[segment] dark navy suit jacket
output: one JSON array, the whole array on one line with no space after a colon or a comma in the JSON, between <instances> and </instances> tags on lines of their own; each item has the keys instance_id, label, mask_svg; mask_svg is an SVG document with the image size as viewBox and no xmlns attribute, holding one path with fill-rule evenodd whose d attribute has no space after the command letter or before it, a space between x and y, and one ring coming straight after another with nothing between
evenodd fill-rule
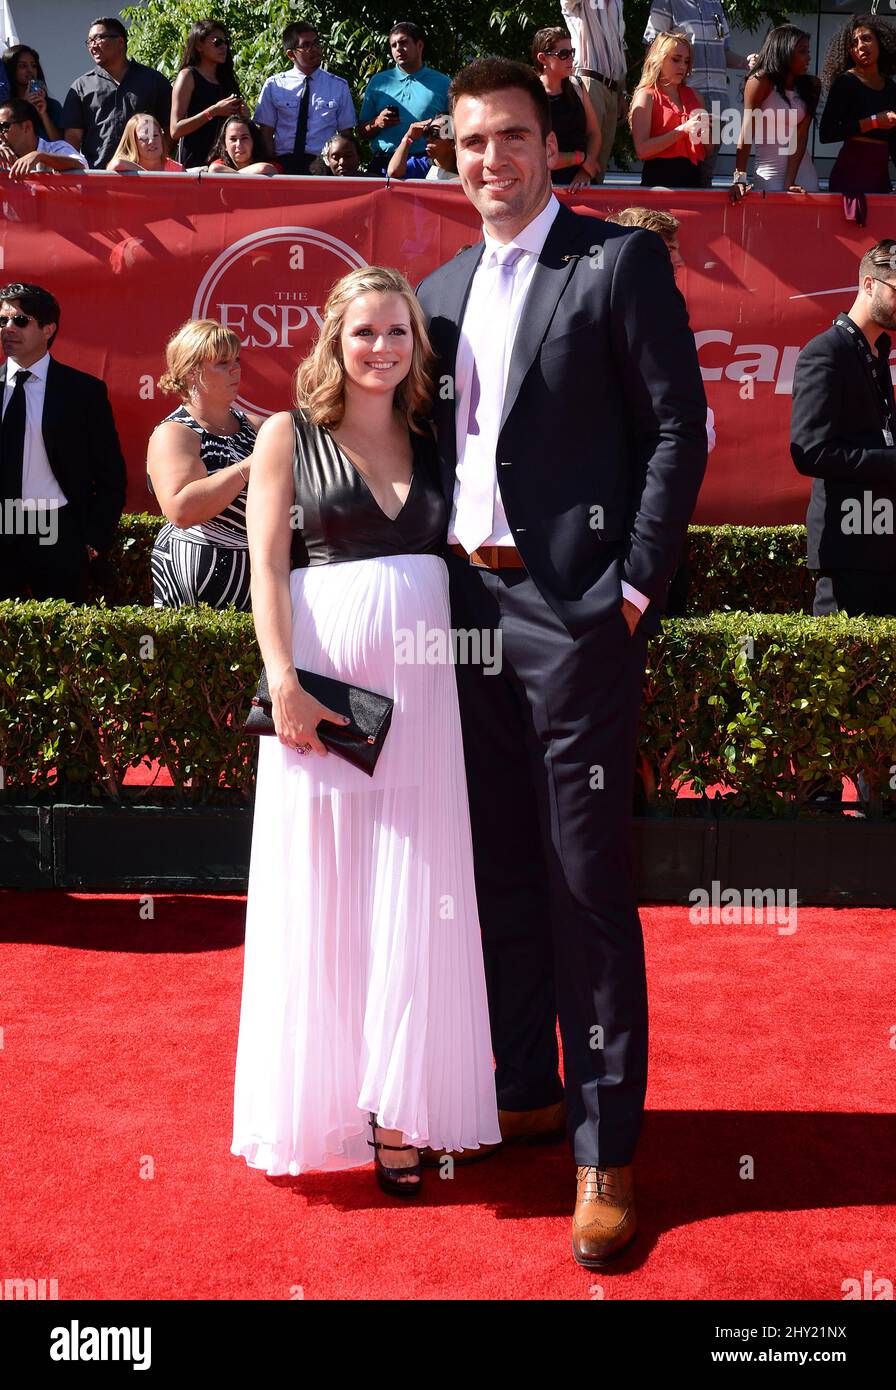
<instances>
[{"instance_id":1,"label":"dark navy suit jacket","mask_svg":"<svg viewBox=\"0 0 896 1390\"><path fill-rule=\"evenodd\" d=\"M676 287L669 254L659 235L572 213L561 204L534 271L512 353L498 444L497 480L509 525L533 583L575 637L609 618L621 602L622 579L651 599L642 622L647 633L656 633L707 463L706 400L684 300ZM434 408L443 487L449 507L453 498L457 457L453 379L460 327L470 285L485 244L479 242L427 277L417 289L438 359Z\"/></svg>"}]
</instances>

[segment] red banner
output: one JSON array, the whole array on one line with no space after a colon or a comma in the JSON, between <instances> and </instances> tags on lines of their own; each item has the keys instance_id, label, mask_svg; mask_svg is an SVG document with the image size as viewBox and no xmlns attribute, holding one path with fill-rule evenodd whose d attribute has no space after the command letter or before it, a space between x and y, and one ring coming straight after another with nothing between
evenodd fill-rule
<instances>
[{"instance_id":1,"label":"red banner","mask_svg":"<svg viewBox=\"0 0 896 1390\"><path fill-rule=\"evenodd\" d=\"M370 180L88 175L2 183L3 220L0 229L3 280L31 280L49 288L61 302L61 327L53 355L107 381L129 469L128 510L156 510L145 487L145 451L149 433L177 402L157 392L167 338L187 317L210 316L226 321L244 341L241 404L264 414L289 407L292 372L311 346L330 284L349 269L369 262L397 266L413 284L480 235L478 217L459 187L419 181L388 185ZM754 195L733 207L725 193L650 193L634 187L559 194L574 210L601 215L648 200L681 218L681 248L688 266L678 280L686 297L717 434L695 520L765 524L804 520L809 484L793 470L788 447L793 365L802 346L853 300L860 254L876 240L894 234L892 197L872 198L869 228L861 230L846 222L836 195Z\"/></svg>"}]
</instances>

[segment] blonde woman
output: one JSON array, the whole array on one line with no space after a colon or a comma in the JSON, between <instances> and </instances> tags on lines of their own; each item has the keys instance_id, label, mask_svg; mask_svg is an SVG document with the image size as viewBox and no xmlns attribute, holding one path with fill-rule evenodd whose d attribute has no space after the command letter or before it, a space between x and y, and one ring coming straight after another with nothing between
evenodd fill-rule
<instances>
[{"instance_id":1,"label":"blonde woman","mask_svg":"<svg viewBox=\"0 0 896 1390\"><path fill-rule=\"evenodd\" d=\"M246 529L246 492L256 435L262 418L234 408L240 384L240 341L236 334L215 320L195 320L186 322L169 341L166 351L167 370L157 383L162 391L180 396L181 404L157 426L149 441L146 466L149 486L168 522L158 534L151 557L155 607L179 608L202 602L218 608L231 606L247 611L250 600L249 556Z\"/></svg>"},{"instance_id":2,"label":"blonde woman","mask_svg":"<svg viewBox=\"0 0 896 1390\"><path fill-rule=\"evenodd\" d=\"M629 111L629 120L637 157L643 161L641 184L646 187L693 188L701 186L700 165L706 156L709 140L708 116L702 98L685 80L691 71L693 51L690 41L684 33L673 32L657 35L646 54L641 77L633 95Z\"/></svg>"},{"instance_id":3,"label":"blonde woman","mask_svg":"<svg viewBox=\"0 0 896 1390\"><path fill-rule=\"evenodd\" d=\"M500 1142L454 667L446 651L450 630L447 569L442 557L447 517L428 416L432 356L419 304L399 272L374 266L351 271L331 288L317 345L296 374L297 409L272 416L260 429L247 507L254 622L270 688L277 737L260 740L246 927L245 967L236 1069L232 1153L271 1175L359 1167L374 1160L377 1182L393 1195L413 1197L420 1191L419 1148L471 1149ZM296 667L359 685L395 699L392 723L372 779L327 750L315 731L322 718L338 719L301 687Z\"/></svg>"},{"instance_id":4,"label":"blonde woman","mask_svg":"<svg viewBox=\"0 0 896 1390\"><path fill-rule=\"evenodd\" d=\"M146 113L137 113L129 118L124 128L119 146L107 166L107 171L120 173L147 172L183 172L184 166L167 155L167 136L155 117Z\"/></svg>"}]
</instances>

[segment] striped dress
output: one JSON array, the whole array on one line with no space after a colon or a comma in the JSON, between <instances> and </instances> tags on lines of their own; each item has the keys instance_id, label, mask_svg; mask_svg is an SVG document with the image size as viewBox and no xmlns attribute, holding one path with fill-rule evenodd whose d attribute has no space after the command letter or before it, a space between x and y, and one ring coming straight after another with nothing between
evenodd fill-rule
<instances>
[{"instance_id":1,"label":"striped dress","mask_svg":"<svg viewBox=\"0 0 896 1390\"><path fill-rule=\"evenodd\" d=\"M244 487L224 510L209 520L181 529L168 522L160 530L151 555L154 607L180 608L203 602L215 608L235 607L243 611L250 610L250 575L246 520L246 491ZM216 435L203 428L182 405L165 418L191 428L200 437L200 459L210 474L244 459L253 452L256 435L247 417L235 408L232 412L240 428L232 435Z\"/></svg>"}]
</instances>

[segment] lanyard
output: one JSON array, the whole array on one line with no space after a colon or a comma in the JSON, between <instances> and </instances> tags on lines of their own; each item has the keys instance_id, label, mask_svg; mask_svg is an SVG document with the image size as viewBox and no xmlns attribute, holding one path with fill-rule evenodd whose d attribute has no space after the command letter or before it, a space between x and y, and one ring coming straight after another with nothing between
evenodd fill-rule
<instances>
[{"instance_id":1,"label":"lanyard","mask_svg":"<svg viewBox=\"0 0 896 1390\"><path fill-rule=\"evenodd\" d=\"M865 336L846 314L840 314L834 321L834 326L849 334L865 370L879 407L884 438L884 442L889 446L893 445L892 421L893 411L892 391L888 392L881 378L880 372L883 367L889 372L889 364L873 356Z\"/></svg>"}]
</instances>

